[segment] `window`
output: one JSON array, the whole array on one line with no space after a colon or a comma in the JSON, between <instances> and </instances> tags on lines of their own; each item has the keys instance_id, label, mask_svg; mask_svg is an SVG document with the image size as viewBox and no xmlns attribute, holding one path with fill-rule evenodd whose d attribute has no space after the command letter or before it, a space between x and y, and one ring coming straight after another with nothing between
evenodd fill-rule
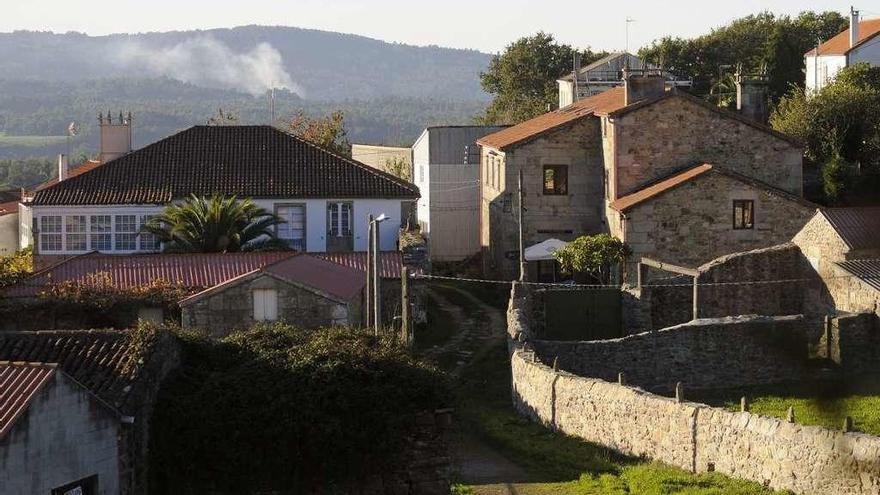
<instances>
[{"instance_id":1,"label":"window","mask_svg":"<svg viewBox=\"0 0 880 495\"><path fill-rule=\"evenodd\" d=\"M253 289L254 321L275 321L278 319L277 308L277 291L274 289Z\"/></svg>"},{"instance_id":2,"label":"window","mask_svg":"<svg viewBox=\"0 0 880 495\"><path fill-rule=\"evenodd\" d=\"M139 241L139 249L142 251L158 251L160 247L158 240L154 234L144 231L143 227L154 215L143 215L141 223L141 229L138 235Z\"/></svg>"},{"instance_id":3,"label":"window","mask_svg":"<svg viewBox=\"0 0 880 495\"><path fill-rule=\"evenodd\" d=\"M65 249L68 251L83 251L87 250L86 216L82 215L65 216L65 238L66 244Z\"/></svg>"},{"instance_id":4,"label":"window","mask_svg":"<svg viewBox=\"0 0 880 495\"><path fill-rule=\"evenodd\" d=\"M543 169L543 194L548 195L567 195L567 166L563 165L546 165Z\"/></svg>"},{"instance_id":5,"label":"window","mask_svg":"<svg viewBox=\"0 0 880 495\"><path fill-rule=\"evenodd\" d=\"M351 236L352 224L351 226L352 217L351 213L352 207L352 203L328 203L329 215L330 213L328 235L336 237L344 237Z\"/></svg>"},{"instance_id":6,"label":"window","mask_svg":"<svg viewBox=\"0 0 880 495\"><path fill-rule=\"evenodd\" d=\"M120 251L133 251L137 249L137 235L138 229L136 215L115 215L115 250Z\"/></svg>"},{"instance_id":7,"label":"window","mask_svg":"<svg viewBox=\"0 0 880 495\"><path fill-rule=\"evenodd\" d=\"M62 251L62 216L42 216L40 219L40 251Z\"/></svg>"},{"instance_id":8,"label":"window","mask_svg":"<svg viewBox=\"0 0 880 495\"><path fill-rule=\"evenodd\" d=\"M107 215L92 215L90 218L90 241L92 250L107 251L112 250L111 231L111 216Z\"/></svg>"},{"instance_id":9,"label":"window","mask_svg":"<svg viewBox=\"0 0 880 495\"><path fill-rule=\"evenodd\" d=\"M285 222L277 225L277 234L278 238L284 240L293 249L300 251L305 251L306 247L305 227L306 221L306 209L305 205L281 205L276 207L276 214Z\"/></svg>"},{"instance_id":10,"label":"window","mask_svg":"<svg viewBox=\"0 0 880 495\"><path fill-rule=\"evenodd\" d=\"M733 229L737 230L752 229L754 228L754 200L733 200Z\"/></svg>"},{"instance_id":11,"label":"window","mask_svg":"<svg viewBox=\"0 0 880 495\"><path fill-rule=\"evenodd\" d=\"M501 190L502 186L501 167L502 161L499 157L499 159L494 161L495 167L495 179L496 183L495 186L496 190Z\"/></svg>"}]
</instances>

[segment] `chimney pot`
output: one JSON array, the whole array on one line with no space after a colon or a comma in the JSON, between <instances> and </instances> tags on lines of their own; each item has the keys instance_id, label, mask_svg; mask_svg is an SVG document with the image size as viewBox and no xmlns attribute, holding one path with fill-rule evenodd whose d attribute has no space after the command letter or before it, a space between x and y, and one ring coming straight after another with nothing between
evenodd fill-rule
<instances>
[{"instance_id":1,"label":"chimney pot","mask_svg":"<svg viewBox=\"0 0 880 495\"><path fill-rule=\"evenodd\" d=\"M738 70L735 76L736 83L737 105L737 110L741 115L759 123L764 124L768 121L769 115L768 92L768 83L766 74L747 75Z\"/></svg>"},{"instance_id":2,"label":"chimney pot","mask_svg":"<svg viewBox=\"0 0 880 495\"><path fill-rule=\"evenodd\" d=\"M66 180L68 177L68 166L69 164L67 155L63 154L59 154L58 159L58 181L60 182Z\"/></svg>"},{"instance_id":3,"label":"chimney pot","mask_svg":"<svg viewBox=\"0 0 880 495\"><path fill-rule=\"evenodd\" d=\"M855 46L859 41L860 31L859 33L860 23L860 12L851 7L850 18L849 41L849 47L851 48Z\"/></svg>"}]
</instances>

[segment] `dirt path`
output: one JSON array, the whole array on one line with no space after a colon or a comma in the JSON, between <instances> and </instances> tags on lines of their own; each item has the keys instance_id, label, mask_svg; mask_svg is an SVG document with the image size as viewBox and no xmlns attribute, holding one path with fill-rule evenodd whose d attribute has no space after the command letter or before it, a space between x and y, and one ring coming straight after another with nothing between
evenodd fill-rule
<instances>
[{"instance_id":1,"label":"dirt path","mask_svg":"<svg viewBox=\"0 0 880 495\"><path fill-rule=\"evenodd\" d=\"M453 321L449 323L461 328L446 344L426 350L422 355L426 358L439 361L445 356L455 356L454 364L448 367L448 371L455 377L459 376L464 368L485 349L491 346L503 345L506 328L506 320L503 311L491 306L464 290L448 286L444 286L466 298L476 309L472 307L468 310L452 302L437 291L429 289L429 296ZM473 486L474 492L479 495L503 495L517 493L512 483L529 481L525 470L479 439L463 431L454 448L459 482Z\"/></svg>"}]
</instances>

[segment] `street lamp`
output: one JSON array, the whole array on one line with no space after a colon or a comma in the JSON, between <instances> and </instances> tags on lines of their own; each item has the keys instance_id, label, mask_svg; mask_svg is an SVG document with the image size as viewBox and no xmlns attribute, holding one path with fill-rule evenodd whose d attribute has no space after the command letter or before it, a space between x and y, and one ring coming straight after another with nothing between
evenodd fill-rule
<instances>
[{"instance_id":1,"label":"street lamp","mask_svg":"<svg viewBox=\"0 0 880 495\"><path fill-rule=\"evenodd\" d=\"M367 315L368 321L372 317L374 332L377 336L381 323L381 314L379 260L380 235L379 224L391 218L383 213L374 219L371 214L369 219L367 261L368 285L368 308ZM372 295L372 308L369 303L370 295ZM369 309L373 309L371 315Z\"/></svg>"}]
</instances>

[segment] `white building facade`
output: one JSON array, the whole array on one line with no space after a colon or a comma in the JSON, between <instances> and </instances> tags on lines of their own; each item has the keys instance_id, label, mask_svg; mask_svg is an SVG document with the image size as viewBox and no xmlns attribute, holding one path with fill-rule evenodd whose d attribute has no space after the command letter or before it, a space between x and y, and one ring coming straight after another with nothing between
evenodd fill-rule
<instances>
[{"instance_id":1,"label":"white building facade","mask_svg":"<svg viewBox=\"0 0 880 495\"><path fill-rule=\"evenodd\" d=\"M838 73L845 68L860 63L867 63L873 66L880 66L880 19L861 20L859 11L851 10L850 17L850 28L844 31L805 54L805 83L807 94L816 93L833 81Z\"/></svg>"}]
</instances>

